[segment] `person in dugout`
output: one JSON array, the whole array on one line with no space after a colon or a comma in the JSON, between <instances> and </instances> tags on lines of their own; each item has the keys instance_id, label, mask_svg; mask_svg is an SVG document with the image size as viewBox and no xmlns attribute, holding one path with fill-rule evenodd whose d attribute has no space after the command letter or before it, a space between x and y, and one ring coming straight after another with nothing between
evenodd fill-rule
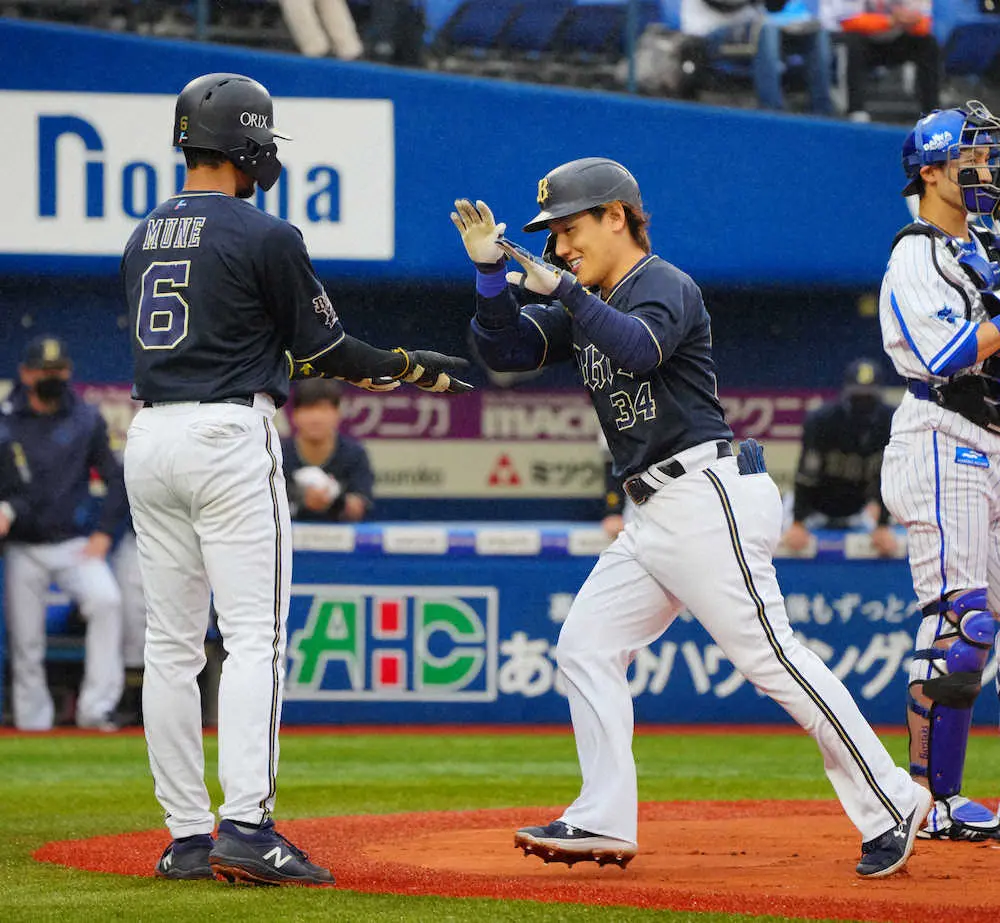
<instances>
[{"instance_id":1,"label":"person in dugout","mask_svg":"<svg viewBox=\"0 0 1000 923\"><path fill-rule=\"evenodd\" d=\"M84 671L74 719L79 727L111 731L118 729L113 716L122 693L124 678L122 655L122 606L120 592L106 559L115 533L128 511L122 469L110 447L106 424L98 409L77 397L70 388L72 365L65 344L58 338L40 335L26 346L19 369L19 381L0 410L0 441L6 457L4 484L0 489L0 535L5 536L5 610L12 676L13 721L19 730L46 731L54 725L54 708L45 673L47 596L53 582L75 602L87 624ZM92 468L108 488L97 525L91 529L90 484Z\"/></svg>"}]
</instances>

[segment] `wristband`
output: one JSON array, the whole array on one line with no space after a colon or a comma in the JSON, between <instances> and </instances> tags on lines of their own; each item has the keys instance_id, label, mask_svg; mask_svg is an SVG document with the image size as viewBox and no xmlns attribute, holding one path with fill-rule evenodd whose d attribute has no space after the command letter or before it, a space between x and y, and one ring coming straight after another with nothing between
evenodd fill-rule
<instances>
[{"instance_id":1,"label":"wristband","mask_svg":"<svg viewBox=\"0 0 1000 923\"><path fill-rule=\"evenodd\" d=\"M476 288L478 293L483 296L489 298L495 297L501 294L507 288L507 283L505 275L502 271L497 271L486 273L477 268L476 281Z\"/></svg>"}]
</instances>

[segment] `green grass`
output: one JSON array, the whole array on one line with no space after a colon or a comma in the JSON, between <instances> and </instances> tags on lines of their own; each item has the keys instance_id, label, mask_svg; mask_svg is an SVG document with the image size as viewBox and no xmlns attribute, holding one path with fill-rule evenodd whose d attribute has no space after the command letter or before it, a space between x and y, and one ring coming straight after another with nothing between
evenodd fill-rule
<instances>
[{"instance_id":1,"label":"green grass","mask_svg":"<svg viewBox=\"0 0 1000 923\"><path fill-rule=\"evenodd\" d=\"M83 737L0 737L0 918L7 920L253 920L436 921L667 921L671 923L752 919L733 915L649 912L551 904L366 895L341 890L235 889L213 883L174 883L80 872L34 862L30 853L47 841L155 828L161 825L141 736ZM283 735L277 819L345 814L566 804L576 795L580 781L571 735L419 735L321 734L309 736ZM798 798L832 798L815 745L804 735L664 735L637 736L635 744L642 800ZM965 786L970 797L992 797L1000 740L978 736L970 747ZM905 737L900 734L884 738L895 760L905 763ZM213 797L218 804L214 738L206 740Z\"/></svg>"}]
</instances>

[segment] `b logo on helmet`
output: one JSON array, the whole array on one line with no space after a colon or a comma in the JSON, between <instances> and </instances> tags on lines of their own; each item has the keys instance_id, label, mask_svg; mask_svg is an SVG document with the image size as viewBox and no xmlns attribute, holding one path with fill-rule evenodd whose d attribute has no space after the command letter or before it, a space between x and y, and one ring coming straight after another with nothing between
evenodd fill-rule
<instances>
[{"instance_id":1,"label":"b logo on helmet","mask_svg":"<svg viewBox=\"0 0 1000 923\"><path fill-rule=\"evenodd\" d=\"M538 181L537 203L544 208L545 203L549 197L548 180L547 178L543 178Z\"/></svg>"}]
</instances>

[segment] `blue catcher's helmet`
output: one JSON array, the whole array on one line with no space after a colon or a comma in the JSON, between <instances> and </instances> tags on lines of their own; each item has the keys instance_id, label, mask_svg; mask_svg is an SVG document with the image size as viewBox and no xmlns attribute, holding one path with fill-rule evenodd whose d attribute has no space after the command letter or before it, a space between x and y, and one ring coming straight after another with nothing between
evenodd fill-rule
<instances>
[{"instance_id":1,"label":"blue catcher's helmet","mask_svg":"<svg viewBox=\"0 0 1000 923\"><path fill-rule=\"evenodd\" d=\"M962 190L965 206L971 214L989 215L1000 207L1000 121L980 102L972 100L960 108L936 110L919 120L903 142L902 151L902 165L908 182L901 193L905 196L919 192L920 171L923 166L946 164L960 159L963 152L973 148L988 148L988 155L979 166L966 163L958 170L957 181Z\"/></svg>"}]
</instances>

